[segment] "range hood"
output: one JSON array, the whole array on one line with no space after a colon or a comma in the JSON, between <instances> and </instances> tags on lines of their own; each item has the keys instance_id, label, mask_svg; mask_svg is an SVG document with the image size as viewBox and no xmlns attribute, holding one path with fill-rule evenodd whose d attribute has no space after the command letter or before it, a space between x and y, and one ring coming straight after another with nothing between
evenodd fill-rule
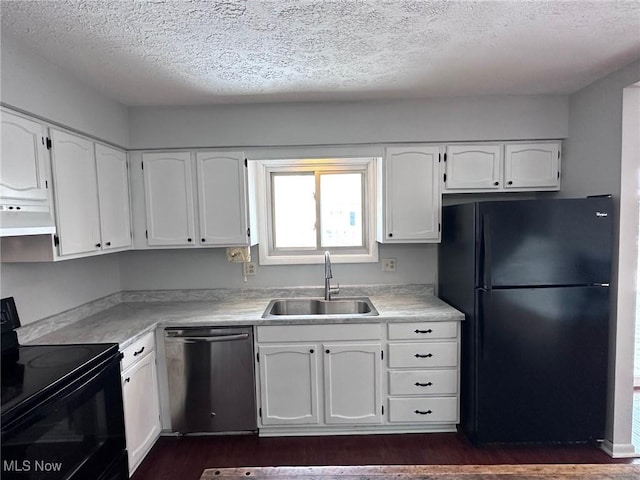
<instances>
[{"instance_id":1,"label":"range hood","mask_svg":"<svg viewBox=\"0 0 640 480\"><path fill-rule=\"evenodd\" d=\"M14 206L0 205L0 237L33 235L56 234L56 229L55 224L49 208L22 206L24 207Z\"/></svg>"}]
</instances>

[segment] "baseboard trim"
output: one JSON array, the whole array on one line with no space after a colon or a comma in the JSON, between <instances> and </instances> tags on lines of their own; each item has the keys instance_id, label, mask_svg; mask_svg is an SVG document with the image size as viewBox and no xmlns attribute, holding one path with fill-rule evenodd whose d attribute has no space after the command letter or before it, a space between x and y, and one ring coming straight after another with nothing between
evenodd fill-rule
<instances>
[{"instance_id":1,"label":"baseboard trim","mask_svg":"<svg viewBox=\"0 0 640 480\"><path fill-rule=\"evenodd\" d=\"M640 458L640 452L637 452L633 444L614 444L608 440L606 440L601 444L601 449L606 453L613 458Z\"/></svg>"}]
</instances>

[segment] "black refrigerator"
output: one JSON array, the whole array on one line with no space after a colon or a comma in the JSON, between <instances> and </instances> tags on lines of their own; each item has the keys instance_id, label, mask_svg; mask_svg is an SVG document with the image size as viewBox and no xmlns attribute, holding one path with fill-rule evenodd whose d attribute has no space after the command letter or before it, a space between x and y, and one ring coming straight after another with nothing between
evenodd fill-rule
<instances>
[{"instance_id":1,"label":"black refrigerator","mask_svg":"<svg viewBox=\"0 0 640 480\"><path fill-rule=\"evenodd\" d=\"M609 328L609 293L612 241L612 200L607 196L579 199L554 199L480 202L448 206L443 209L442 242L439 248L439 297L466 315L462 328L461 391L461 430L475 443L563 443L596 441L605 437Z\"/></svg>"}]
</instances>

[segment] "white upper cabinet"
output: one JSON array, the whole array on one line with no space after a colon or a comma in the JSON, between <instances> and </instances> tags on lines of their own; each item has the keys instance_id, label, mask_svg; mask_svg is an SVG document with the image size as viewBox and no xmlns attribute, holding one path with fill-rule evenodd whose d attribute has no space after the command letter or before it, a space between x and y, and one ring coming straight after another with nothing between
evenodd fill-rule
<instances>
[{"instance_id":1,"label":"white upper cabinet","mask_svg":"<svg viewBox=\"0 0 640 480\"><path fill-rule=\"evenodd\" d=\"M484 145L453 145L447 146L444 161L444 190L453 191L463 189L486 190L496 190L500 188L502 156L503 149L501 144L488 144Z\"/></svg>"},{"instance_id":2,"label":"white upper cabinet","mask_svg":"<svg viewBox=\"0 0 640 480\"><path fill-rule=\"evenodd\" d=\"M47 130L46 126L36 122L2 110L1 115L0 196L3 204L22 206L27 205L38 206L48 210L49 205L47 188L48 172L48 153L46 145Z\"/></svg>"},{"instance_id":3,"label":"white upper cabinet","mask_svg":"<svg viewBox=\"0 0 640 480\"><path fill-rule=\"evenodd\" d=\"M377 241L387 243L404 243L437 242L440 238L440 225L441 197L439 187L439 162L440 146L421 145L408 147L387 147L379 170L378 187L378 210L379 220Z\"/></svg>"},{"instance_id":4,"label":"white upper cabinet","mask_svg":"<svg viewBox=\"0 0 640 480\"><path fill-rule=\"evenodd\" d=\"M98 196L94 150L94 144L90 140L60 131L52 129L52 168L54 184L55 207L57 228L60 245L59 252L60 256L88 253L99 251L101 247L99 216Z\"/></svg>"},{"instance_id":5,"label":"white upper cabinet","mask_svg":"<svg viewBox=\"0 0 640 480\"><path fill-rule=\"evenodd\" d=\"M148 245L155 246L187 246L195 244L194 206L191 157L190 152L171 152L167 153L146 153L142 155L145 196L147 236Z\"/></svg>"},{"instance_id":6,"label":"white upper cabinet","mask_svg":"<svg viewBox=\"0 0 640 480\"><path fill-rule=\"evenodd\" d=\"M131 228L129 190L127 159L126 152L96 143L95 148L99 201L100 220L102 244L103 250L125 248L131 246Z\"/></svg>"},{"instance_id":7,"label":"white upper cabinet","mask_svg":"<svg viewBox=\"0 0 640 480\"><path fill-rule=\"evenodd\" d=\"M249 237L247 217L247 169L243 152L211 152L196 152L197 185L199 214L200 240L201 245L246 245L249 241Z\"/></svg>"},{"instance_id":8,"label":"white upper cabinet","mask_svg":"<svg viewBox=\"0 0 640 480\"><path fill-rule=\"evenodd\" d=\"M520 191L551 191L560 189L560 141L523 142L508 142L496 144L484 143L447 146L442 176L443 193L470 193Z\"/></svg>"},{"instance_id":9,"label":"white upper cabinet","mask_svg":"<svg viewBox=\"0 0 640 480\"><path fill-rule=\"evenodd\" d=\"M558 142L550 142L546 143L510 144L505 144L505 188L510 190L515 189L556 190L560 189L560 146Z\"/></svg>"}]
</instances>

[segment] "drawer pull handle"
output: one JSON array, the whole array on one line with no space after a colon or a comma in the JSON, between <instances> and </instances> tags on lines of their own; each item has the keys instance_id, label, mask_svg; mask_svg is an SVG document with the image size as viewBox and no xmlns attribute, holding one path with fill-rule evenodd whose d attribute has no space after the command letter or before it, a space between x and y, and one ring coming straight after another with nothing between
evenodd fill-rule
<instances>
[{"instance_id":1,"label":"drawer pull handle","mask_svg":"<svg viewBox=\"0 0 640 480\"><path fill-rule=\"evenodd\" d=\"M414 412L415 414L424 415L428 415L434 413L430 410L425 411L415 410Z\"/></svg>"},{"instance_id":2,"label":"drawer pull handle","mask_svg":"<svg viewBox=\"0 0 640 480\"><path fill-rule=\"evenodd\" d=\"M428 334L433 332L433 330L431 329L426 330L422 330L416 329L415 332L417 334Z\"/></svg>"},{"instance_id":3,"label":"drawer pull handle","mask_svg":"<svg viewBox=\"0 0 640 480\"><path fill-rule=\"evenodd\" d=\"M139 351L134 352L133 356L138 356L136 355L142 354L145 349L144 345Z\"/></svg>"},{"instance_id":4,"label":"drawer pull handle","mask_svg":"<svg viewBox=\"0 0 640 480\"><path fill-rule=\"evenodd\" d=\"M433 356L430 352L429 354L415 354L415 358L429 358Z\"/></svg>"},{"instance_id":5,"label":"drawer pull handle","mask_svg":"<svg viewBox=\"0 0 640 480\"><path fill-rule=\"evenodd\" d=\"M417 382L416 381L415 386L421 387L425 387L432 386L432 382L423 383Z\"/></svg>"}]
</instances>

